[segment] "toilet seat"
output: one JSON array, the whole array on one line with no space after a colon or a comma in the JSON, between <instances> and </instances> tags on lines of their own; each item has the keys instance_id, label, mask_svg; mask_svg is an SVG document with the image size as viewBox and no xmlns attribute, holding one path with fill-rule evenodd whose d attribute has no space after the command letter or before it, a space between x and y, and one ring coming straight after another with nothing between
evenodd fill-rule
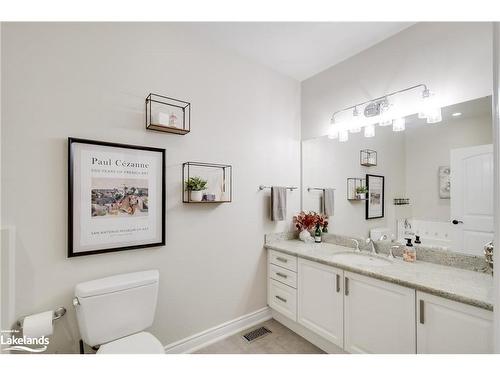
<instances>
[{"instance_id":1,"label":"toilet seat","mask_svg":"<svg viewBox=\"0 0 500 375\"><path fill-rule=\"evenodd\" d=\"M96 354L164 354L164 348L158 339L150 333L144 331L101 345Z\"/></svg>"}]
</instances>

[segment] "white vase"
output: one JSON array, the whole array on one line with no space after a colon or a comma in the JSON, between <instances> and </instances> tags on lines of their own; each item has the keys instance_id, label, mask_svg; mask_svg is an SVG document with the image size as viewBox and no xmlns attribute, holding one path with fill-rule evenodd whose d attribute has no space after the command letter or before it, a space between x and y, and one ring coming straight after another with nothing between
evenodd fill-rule
<instances>
[{"instance_id":1,"label":"white vase","mask_svg":"<svg viewBox=\"0 0 500 375\"><path fill-rule=\"evenodd\" d=\"M366 198L366 193L359 193L357 194L358 198L358 199L363 200L367 199Z\"/></svg>"},{"instance_id":2,"label":"white vase","mask_svg":"<svg viewBox=\"0 0 500 375\"><path fill-rule=\"evenodd\" d=\"M203 196L203 192L201 191L190 191L190 201L198 202L202 201Z\"/></svg>"},{"instance_id":3,"label":"white vase","mask_svg":"<svg viewBox=\"0 0 500 375\"><path fill-rule=\"evenodd\" d=\"M305 229L303 229L299 234L299 239L303 241L303 242L307 242L311 239L311 235L309 231Z\"/></svg>"}]
</instances>

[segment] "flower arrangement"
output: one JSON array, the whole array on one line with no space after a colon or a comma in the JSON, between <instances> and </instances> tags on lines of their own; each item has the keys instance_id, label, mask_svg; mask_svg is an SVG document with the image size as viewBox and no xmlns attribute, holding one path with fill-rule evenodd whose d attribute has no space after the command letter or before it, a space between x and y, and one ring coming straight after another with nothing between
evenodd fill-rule
<instances>
[{"instance_id":1,"label":"flower arrangement","mask_svg":"<svg viewBox=\"0 0 500 375\"><path fill-rule=\"evenodd\" d=\"M314 229L318 225L322 228L324 233L328 225L328 218L324 215L311 211L307 213L303 211L297 215L293 217L293 222L297 230L301 231L306 230L310 230Z\"/></svg>"}]
</instances>

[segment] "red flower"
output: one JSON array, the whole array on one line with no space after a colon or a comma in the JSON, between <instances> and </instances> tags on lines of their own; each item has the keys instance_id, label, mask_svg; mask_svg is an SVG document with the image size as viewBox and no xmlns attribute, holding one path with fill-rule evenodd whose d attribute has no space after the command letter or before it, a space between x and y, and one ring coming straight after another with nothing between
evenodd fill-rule
<instances>
[{"instance_id":1,"label":"red flower","mask_svg":"<svg viewBox=\"0 0 500 375\"><path fill-rule=\"evenodd\" d=\"M302 211L297 215L293 217L293 222L297 230L301 231L304 230L309 230L314 229L318 224L321 228L328 225L327 217L312 211L307 213Z\"/></svg>"}]
</instances>

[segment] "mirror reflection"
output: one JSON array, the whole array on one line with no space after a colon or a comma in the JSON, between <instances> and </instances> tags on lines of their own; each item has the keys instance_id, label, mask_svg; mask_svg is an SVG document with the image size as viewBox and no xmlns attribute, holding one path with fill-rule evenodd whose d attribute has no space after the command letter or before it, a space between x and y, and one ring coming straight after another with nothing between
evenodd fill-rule
<instances>
[{"instance_id":1,"label":"mirror reflection","mask_svg":"<svg viewBox=\"0 0 500 375\"><path fill-rule=\"evenodd\" d=\"M334 194L334 207L328 204L330 219L330 232L346 236L367 237L377 240L385 235L404 244L406 238L419 241L425 246L474 255L482 256L484 245L493 239L493 163L491 97L489 96L441 108L440 121L429 122L428 118L420 118L417 113L394 121L390 126L376 126L374 131L349 131L347 135L335 134L333 139L327 136L306 140L302 144L302 208L306 211L325 212L325 194Z\"/></svg>"}]
</instances>

